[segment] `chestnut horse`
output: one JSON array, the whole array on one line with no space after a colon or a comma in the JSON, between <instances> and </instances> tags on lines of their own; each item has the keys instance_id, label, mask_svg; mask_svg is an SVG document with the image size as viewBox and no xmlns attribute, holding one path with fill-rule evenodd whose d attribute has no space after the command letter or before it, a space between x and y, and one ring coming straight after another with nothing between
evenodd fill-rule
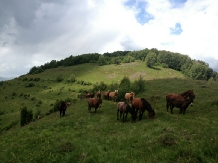
<instances>
[{"instance_id":1,"label":"chestnut horse","mask_svg":"<svg viewBox=\"0 0 218 163\"><path fill-rule=\"evenodd\" d=\"M118 102L117 107L117 120L119 120L119 113L120 115L120 120L122 116L123 120L123 122L126 121L128 113L130 113L133 121L134 120L136 119L135 112L135 110L128 104L125 102ZM125 119L124 117L125 115Z\"/></svg>"},{"instance_id":2,"label":"chestnut horse","mask_svg":"<svg viewBox=\"0 0 218 163\"><path fill-rule=\"evenodd\" d=\"M99 98L89 98L88 101L88 110L90 114L92 106L94 109L95 107L95 114L97 109L99 106L100 108L102 104L102 100Z\"/></svg>"},{"instance_id":3,"label":"chestnut horse","mask_svg":"<svg viewBox=\"0 0 218 163\"><path fill-rule=\"evenodd\" d=\"M172 104L172 101L178 98L187 99L188 97L193 100L194 98L195 100L195 96L193 90L189 90L185 92L180 94L172 94L172 93L167 95L166 98L166 103L167 101L166 105L167 111L168 112L169 105L171 108Z\"/></svg>"},{"instance_id":4,"label":"chestnut horse","mask_svg":"<svg viewBox=\"0 0 218 163\"><path fill-rule=\"evenodd\" d=\"M191 106L193 106L192 102L193 104L193 99L191 98L181 99L183 98L177 98L175 99L171 99L171 101L170 101L172 105L170 106L171 114L173 114L173 108L175 107L180 108L180 114L183 114L184 115L186 110L191 103Z\"/></svg>"},{"instance_id":5,"label":"chestnut horse","mask_svg":"<svg viewBox=\"0 0 218 163\"><path fill-rule=\"evenodd\" d=\"M150 119L154 119L155 115L155 111L154 110L151 106L148 101L147 101L143 98L134 98L132 101L132 108L137 110L135 112L136 114L135 115L137 118L137 112L140 111L139 118L139 120L141 120L144 112L146 110L148 111L148 115Z\"/></svg>"}]
</instances>

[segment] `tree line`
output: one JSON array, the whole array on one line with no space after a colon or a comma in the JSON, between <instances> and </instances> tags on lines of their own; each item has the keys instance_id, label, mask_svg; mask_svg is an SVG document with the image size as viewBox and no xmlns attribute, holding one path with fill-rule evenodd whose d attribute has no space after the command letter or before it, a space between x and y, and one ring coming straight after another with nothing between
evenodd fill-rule
<instances>
[{"instance_id":1,"label":"tree line","mask_svg":"<svg viewBox=\"0 0 218 163\"><path fill-rule=\"evenodd\" d=\"M100 53L94 53L84 54L76 56L70 56L66 58L59 61L53 60L43 65L37 67L35 66L31 68L28 74L35 74L40 73L47 69L58 68L56 67L62 66L66 67L67 66L72 66L85 63L96 63L100 66L112 64L128 63L133 62L136 60L140 60L144 62L147 67L153 68L156 66L161 66L165 68L170 68L179 71L185 75L195 80L207 80L218 81L218 73L208 66L210 65L204 61L198 60L193 60L187 55L172 52L164 50L158 50L155 48L149 49L145 49L136 51L117 51L110 53L98 54Z\"/></svg>"}]
</instances>

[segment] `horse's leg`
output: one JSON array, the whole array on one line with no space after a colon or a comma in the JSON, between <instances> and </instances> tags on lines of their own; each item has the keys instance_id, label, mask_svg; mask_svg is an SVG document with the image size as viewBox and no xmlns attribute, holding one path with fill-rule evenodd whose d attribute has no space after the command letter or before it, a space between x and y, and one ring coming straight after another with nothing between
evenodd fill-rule
<instances>
[{"instance_id":1,"label":"horse's leg","mask_svg":"<svg viewBox=\"0 0 218 163\"><path fill-rule=\"evenodd\" d=\"M122 117L122 111L120 111L120 120Z\"/></svg>"},{"instance_id":2,"label":"horse's leg","mask_svg":"<svg viewBox=\"0 0 218 163\"><path fill-rule=\"evenodd\" d=\"M62 111L60 109L60 118L61 116Z\"/></svg>"},{"instance_id":3,"label":"horse's leg","mask_svg":"<svg viewBox=\"0 0 218 163\"><path fill-rule=\"evenodd\" d=\"M127 113L126 111L125 122L127 119L128 111Z\"/></svg>"},{"instance_id":4,"label":"horse's leg","mask_svg":"<svg viewBox=\"0 0 218 163\"><path fill-rule=\"evenodd\" d=\"M123 112L123 122L124 124L124 120L125 112Z\"/></svg>"},{"instance_id":5,"label":"horse's leg","mask_svg":"<svg viewBox=\"0 0 218 163\"><path fill-rule=\"evenodd\" d=\"M138 110L137 108L135 111L135 118L137 118Z\"/></svg>"},{"instance_id":6,"label":"horse's leg","mask_svg":"<svg viewBox=\"0 0 218 163\"><path fill-rule=\"evenodd\" d=\"M172 105L170 105L171 114L173 114L173 110L174 106Z\"/></svg>"},{"instance_id":7,"label":"horse's leg","mask_svg":"<svg viewBox=\"0 0 218 163\"><path fill-rule=\"evenodd\" d=\"M142 110L140 110L139 115L139 120L143 119L142 118Z\"/></svg>"},{"instance_id":8,"label":"horse's leg","mask_svg":"<svg viewBox=\"0 0 218 163\"><path fill-rule=\"evenodd\" d=\"M169 103L169 102L167 100L166 106L167 110L166 110L168 113Z\"/></svg>"},{"instance_id":9,"label":"horse's leg","mask_svg":"<svg viewBox=\"0 0 218 163\"><path fill-rule=\"evenodd\" d=\"M119 115L119 110L117 110L117 120L119 120L119 117L118 119Z\"/></svg>"},{"instance_id":10,"label":"horse's leg","mask_svg":"<svg viewBox=\"0 0 218 163\"><path fill-rule=\"evenodd\" d=\"M91 112L91 108L89 104L88 106L88 112L90 113Z\"/></svg>"},{"instance_id":11,"label":"horse's leg","mask_svg":"<svg viewBox=\"0 0 218 163\"><path fill-rule=\"evenodd\" d=\"M186 108L184 108L183 111L183 116L185 114L186 110Z\"/></svg>"}]
</instances>

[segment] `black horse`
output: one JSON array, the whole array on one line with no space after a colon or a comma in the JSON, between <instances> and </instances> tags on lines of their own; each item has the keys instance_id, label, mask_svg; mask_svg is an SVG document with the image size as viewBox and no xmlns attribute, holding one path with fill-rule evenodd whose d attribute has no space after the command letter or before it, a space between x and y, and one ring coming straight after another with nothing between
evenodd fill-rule
<instances>
[{"instance_id":1,"label":"black horse","mask_svg":"<svg viewBox=\"0 0 218 163\"><path fill-rule=\"evenodd\" d=\"M65 115L65 112L67 108L68 104L66 102L62 101L61 102L59 106L60 116L61 117Z\"/></svg>"}]
</instances>

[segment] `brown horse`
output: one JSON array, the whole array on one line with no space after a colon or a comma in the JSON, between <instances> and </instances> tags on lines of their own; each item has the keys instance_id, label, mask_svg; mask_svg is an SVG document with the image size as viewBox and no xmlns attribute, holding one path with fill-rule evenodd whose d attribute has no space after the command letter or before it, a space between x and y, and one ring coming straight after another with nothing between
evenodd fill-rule
<instances>
[{"instance_id":1,"label":"brown horse","mask_svg":"<svg viewBox=\"0 0 218 163\"><path fill-rule=\"evenodd\" d=\"M131 93L126 93L125 96L125 100L126 100L131 103L134 97L135 97L135 93L133 92L129 92Z\"/></svg>"},{"instance_id":2,"label":"brown horse","mask_svg":"<svg viewBox=\"0 0 218 163\"><path fill-rule=\"evenodd\" d=\"M91 108L94 107L95 109L95 114L98 107L101 107L102 101L100 98L89 98L88 101L88 108L89 114L91 112Z\"/></svg>"},{"instance_id":3,"label":"brown horse","mask_svg":"<svg viewBox=\"0 0 218 163\"><path fill-rule=\"evenodd\" d=\"M116 101L116 98L118 94L118 90L113 91L115 92L110 92L109 95L109 99L113 99L111 100Z\"/></svg>"},{"instance_id":4,"label":"brown horse","mask_svg":"<svg viewBox=\"0 0 218 163\"><path fill-rule=\"evenodd\" d=\"M193 104L193 99L191 98L181 99L183 98L177 98L175 99L171 99L170 101L172 105L170 106L171 114L173 114L173 108L175 107L180 108L180 114L183 114L184 115L186 111L186 110L191 103L191 106L193 106L192 102Z\"/></svg>"},{"instance_id":5,"label":"brown horse","mask_svg":"<svg viewBox=\"0 0 218 163\"><path fill-rule=\"evenodd\" d=\"M104 92L104 99L109 100L109 96L110 90L106 91L108 92Z\"/></svg>"},{"instance_id":6,"label":"brown horse","mask_svg":"<svg viewBox=\"0 0 218 163\"><path fill-rule=\"evenodd\" d=\"M85 98L94 98L95 94L94 92L90 92L90 93L85 94Z\"/></svg>"},{"instance_id":7,"label":"brown horse","mask_svg":"<svg viewBox=\"0 0 218 163\"><path fill-rule=\"evenodd\" d=\"M123 120L123 122L126 121L128 113L130 113L133 121L134 120L136 119L135 112L135 110L128 104L124 102L118 102L117 107L117 120L119 120L119 113L120 115L120 120L122 116ZM125 119L124 117L125 115Z\"/></svg>"},{"instance_id":8,"label":"brown horse","mask_svg":"<svg viewBox=\"0 0 218 163\"><path fill-rule=\"evenodd\" d=\"M101 90L99 90L96 95L98 97L96 98L101 98Z\"/></svg>"},{"instance_id":9,"label":"brown horse","mask_svg":"<svg viewBox=\"0 0 218 163\"><path fill-rule=\"evenodd\" d=\"M167 111L168 112L169 105L171 108L172 104L172 101L178 98L187 99L189 97L191 99L195 99L195 96L193 90L189 90L185 92L180 94L172 94L172 93L167 95L166 98L166 103L167 101L166 105Z\"/></svg>"},{"instance_id":10,"label":"brown horse","mask_svg":"<svg viewBox=\"0 0 218 163\"><path fill-rule=\"evenodd\" d=\"M137 112L140 111L139 118L139 120L141 120L144 112L146 110L148 111L148 115L150 119L154 119L155 115L155 111L154 110L151 106L148 101L147 101L143 98L134 98L132 101L132 108L137 110L134 112L136 112L135 116L137 117Z\"/></svg>"}]
</instances>

